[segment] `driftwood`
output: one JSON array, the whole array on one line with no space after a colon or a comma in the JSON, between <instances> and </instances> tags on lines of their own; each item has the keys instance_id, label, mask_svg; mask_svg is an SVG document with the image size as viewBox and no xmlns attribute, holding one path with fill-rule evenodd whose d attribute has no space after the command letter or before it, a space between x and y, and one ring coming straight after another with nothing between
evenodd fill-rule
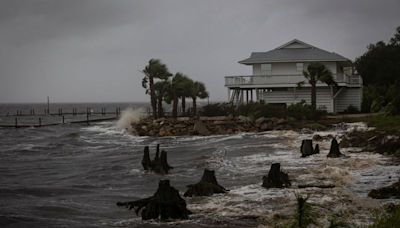
<instances>
[{"instance_id":1,"label":"driftwood","mask_svg":"<svg viewBox=\"0 0 400 228\"><path fill-rule=\"evenodd\" d=\"M134 201L124 202L118 202L117 206L125 207L130 210L134 209L137 216L140 214L143 220L156 219L166 220L169 219L188 219L188 215L192 213L186 208L186 203L184 199L179 195L179 191L170 185L169 180L160 180L158 189L155 194L151 197L146 198Z\"/></svg>"},{"instance_id":2,"label":"driftwood","mask_svg":"<svg viewBox=\"0 0 400 228\"><path fill-rule=\"evenodd\" d=\"M149 147L145 145L143 157L141 162L144 169L144 170L149 171L154 171L155 173L162 174L168 174L169 170L174 168L168 164L167 158L167 154L168 153L163 150L161 152L161 156L160 153L159 144L157 144L157 148L156 153L154 160L150 160Z\"/></svg>"},{"instance_id":3,"label":"driftwood","mask_svg":"<svg viewBox=\"0 0 400 228\"><path fill-rule=\"evenodd\" d=\"M292 186L289 180L288 174L285 173L280 170L280 163L275 163L273 164L272 164L270 169L268 175L263 177L263 182L262 186L266 188L280 188Z\"/></svg>"},{"instance_id":4,"label":"driftwood","mask_svg":"<svg viewBox=\"0 0 400 228\"><path fill-rule=\"evenodd\" d=\"M320 145L316 144L315 149L313 148L312 141L311 139L305 139L307 140L302 140L301 148L300 149L302 156L302 157L306 157L311 155L319 153L319 146Z\"/></svg>"},{"instance_id":5,"label":"driftwood","mask_svg":"<svg viewBox=\"0 0 400 228\"><path fill-rule=\"evenodd\" d=\"M332 138L330 150L328 155L327 156L327 157L336 158L343 156L345 155L341 153L339 147L339 145L336 139L334 138L333 140Z\"/></svg>"},{"instance_id":6,"label":"driftwood","mask_svg":"<svg viewBox=\"0 0 400 228\"><path fill-rule=\"evenodd\" d=\"M205 169L202 177L200 181L201 182L195 183L197 184L187 185L188 189L184 194L185 197L200 196L210 196L214 194L215 193L225 193L230 190L228 190L221 186L217 181L214 170L211 170Z\"/></svg>"},{"instance_id":7,"label":"driftwood","mask_svg":"<svg viewBox=\"0 0 400 228\"><path fill-rule=\"evenodd\" d=\"M369 197L377 199L384 199L391 198L400 199L400 179L399 181L389 186L383 187L378 189L374 189L369 192L368 195Z\"/></svg>"},{"instance_id":8,"label":"driftwood","mask_svg":"<svg viewBox=\"0 0 400 228\"><path fill-rule=\"evenodd\" d=\"M298 188L324 188L322 189L327 188L335 188L335 185L330 184L326 185L312 184L304 184L302 185L298 185Z\"/></svg>"}]
</instances>

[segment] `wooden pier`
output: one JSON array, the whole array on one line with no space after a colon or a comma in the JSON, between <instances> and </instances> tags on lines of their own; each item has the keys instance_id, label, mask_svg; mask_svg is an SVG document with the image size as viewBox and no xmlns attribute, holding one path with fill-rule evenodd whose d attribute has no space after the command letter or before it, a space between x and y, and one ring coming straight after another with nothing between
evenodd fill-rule
<instances>
[{"instance_id":1,"label":"wooden pier","mask_svg":"<svg viewBox=\"0 0 400 228\"><path fill-rule=\"evenodd\" d=\"M22 110L16 110L15 114L0 115L0 127L7 128L29 128L34 127L36 128L41 127L61 125L72 124L86 124L88 125L93 122L109 121L118 119L121 114L121 110L118 106L113 112L107 112L106 108L101 108L100 112L95 112L90 108L86 108L86 111L82 112L82 111L79 112L77 108L72 108L72 112L65 112L62 108L58 108L56 113L50 113L50 109L43 109L44 112L40 114L34 109L30 109L29 112L23 113ZM6 120L4 123L4 119Z\"/></svg>"}]
</instances>

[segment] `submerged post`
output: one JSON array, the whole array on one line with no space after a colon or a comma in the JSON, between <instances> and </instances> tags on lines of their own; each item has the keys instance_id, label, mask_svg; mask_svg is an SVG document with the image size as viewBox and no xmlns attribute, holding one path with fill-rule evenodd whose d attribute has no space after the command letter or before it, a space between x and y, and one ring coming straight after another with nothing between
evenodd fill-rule
<instances>
[{"instance_id":1,"label":"submerged post","mask_svg":"<svg viewBox=\"0 0 400 228\"><path fill-rule=\"evenodd\" d=\"M87 111L87 125L89 125L89 113Z\"/></svg>"},{"instance_id":2,"label":"submerged post","mask_svg":"<svg viewBox=\"0 0 400 228\"><path fill-rule=\"evenodd\" d=\"M39 118L39 127L41 127L42 123L41 118Z\"/></svg>"},{"instance_id":3,"label":"submerged post","mask_svg":"<svg viewBox=\"0 0 400 228\"><path fill-rule=\"evenodd\" d=\"M18 121L16 117L15 119L15 128L19 127L18 126Z\"/></svg>"},{"instance_id":4,"label":"submerged post","mask_svg":"<svg viewBox=\"0 0 400 228\"><path fill-rule=\"evenodd\" d=\"M62 119L62 123L65 124L65 118L63 114Z\"/></svg>"}]
</instances>

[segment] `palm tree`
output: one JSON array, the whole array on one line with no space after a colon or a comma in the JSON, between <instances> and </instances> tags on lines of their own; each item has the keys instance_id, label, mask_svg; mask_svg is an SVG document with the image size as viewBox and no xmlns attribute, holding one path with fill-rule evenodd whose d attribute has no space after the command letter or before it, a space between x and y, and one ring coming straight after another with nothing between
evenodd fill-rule
<instances>
[{"instance_id":1,"label":"palm tree","mask_svg":"<svg viewBox=\"0 0 400 228\"><path fill-rule=\"evenodd\" d=\"M184 75L183 76L180 80L182 90L179 92L181 92L180 97L181 97L181 101L182 113L184 114L186 110L186 97L190 97L191 95L191 85L193 84L193 80L188 77Z\"/></svg>"},{"instance_id":2,"label":"palm tree","mask_svg":"<svg viewBox=\"0 0 400 228\"><path fill-rule=\"evenodd\" d=\"M163 117L164 115L162 104L164 97L166 96L169 89L169 81L165 80L163 81L159 81L154 84L154 88L157 102L157 113L158 117Z\"/></svg>"},{"instance_id":3,"label":"palm tree","mask_svg":"<svg viewBox=\"0 0 400 228\"><path fill-rule=\"evenodd\" d=\"M175 75L172 79L168 81L168 91L167 91L165 99L168 104L172 103L172 115L175 119L177 116L177 111L179 99L179 97L181 97L184 92L184 88L186 85L185 81L187 77L183 74L178 72Z\"/></svg>"},{"instance_id":4,"label":"palm tree","mask_svg":"<svg viewBox=\"0 0 400 228\"><path fill-rule=\"evenodd\" d=\"M209 95L204 84L201 82L196 81L194 82L193 82L190 88L190 97L192 98L193 102L193 115L195 116L197 112L197 105L196 101L198 97L199 98L203 99L208 97Z\"/></svg>"},{"instance_id":5,"label":"palm tree","mask_svg":"<svg viewBox=\"0 0 400 228\"><path fill-rule=\"evenodd\" d=\"M316 85L319 81L328 85L333 85L337 86L337 83L336 83L330 70L323 65L322 63L317 62L313 62L308 65L307 70L302 72L305 78L306 78L311 86L311 105L313 110L316 110ZM304 81L298 83L299 86L303 85Z\"/></svg>"},{"instance_id":6,"label":"palm tree","mask_svg":"<svg viewBox=\"0 0 400 228\"><path fill-rule=\"evenodd\" d=\"M145 76L142 80L142 85L146 90L146 94L150 94L152 111L153 111L153 117L157 119L157 110L156 97L154 87L154 79L159 79L166 80L173 74L169 73L167 66L164 64L158 59L151 59L146 67L141 71L143 72Z\"/></svg>"}]
</instances>

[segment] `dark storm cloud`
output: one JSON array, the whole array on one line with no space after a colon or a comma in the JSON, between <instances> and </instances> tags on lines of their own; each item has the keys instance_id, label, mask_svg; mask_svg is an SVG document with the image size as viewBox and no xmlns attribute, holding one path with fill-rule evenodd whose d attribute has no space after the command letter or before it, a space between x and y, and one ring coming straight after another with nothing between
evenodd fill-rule
<instances>
[{"instance_id":1,"label":"dark storm cloud","mask_svg":"<svg viewBox=\"0 0 400 228\"><path fill-rule=\"evenodd\" d=\"M144 1L100 0L2 0L0 6L0 102L22 102L43 101L48 94L53 100L62 102L71 101L144 101L148 99L140 85L142 74L139 72L150 58L161 58L173 72L180 71L197 80L204 81L210 91L212 100L224 100L226 95L223 76L234 74L251 74L251 69L236 62L247 57L251 51L265 51L276 47L292 39L297 38L327 50L336 52L353 59L363 53L369 43L387 39L393 34L395 27L400 25L400 0L376 1L357 0L349 1L323 1L319 0L247 1L174 1L148 0Z\"/></svg>"}]
</instances>

